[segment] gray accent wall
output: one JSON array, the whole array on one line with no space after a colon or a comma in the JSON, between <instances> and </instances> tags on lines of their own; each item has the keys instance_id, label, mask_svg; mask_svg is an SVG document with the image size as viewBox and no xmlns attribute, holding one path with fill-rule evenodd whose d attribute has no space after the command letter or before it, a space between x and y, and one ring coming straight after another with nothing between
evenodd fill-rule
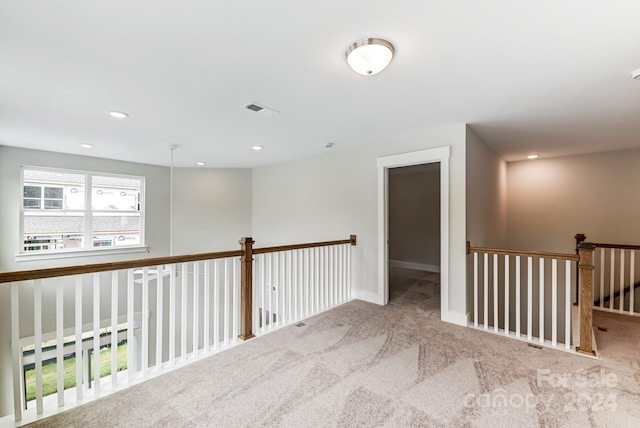
<instances>
[{"instance_id":1,"label":"gray accent wall","mask_svg":"<svg viewBox=\"0 0 640 428\"><path fill-rule=\"evenodd\" d=\"M425 270L438 270L440 266L440 163L435 163L395 168L390 169L388 181L389 208L389 260L393 262L401 262L410 263Z\"/></svg>"}]
</instances>

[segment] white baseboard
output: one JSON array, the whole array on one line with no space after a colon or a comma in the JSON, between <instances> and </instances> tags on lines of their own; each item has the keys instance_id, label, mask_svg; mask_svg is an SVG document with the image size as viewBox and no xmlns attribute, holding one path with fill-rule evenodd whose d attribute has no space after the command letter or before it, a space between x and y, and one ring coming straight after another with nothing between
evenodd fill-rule
<instances>
[{"instance_id":1,"label":"white baseboard","mask_svg":"<svg viewBox=\"0 0 640 428\"><path fill-rule=\"evenodd\" d=\"M379 305L383 305L384 304L383 300L380 295L376 292L371 292L352 289L352 298L372 303Z\"/></svg>"},{"instance_id":2,"label":"white baseboard","mask_svg":"<svg viewBox=\"0 0 640 428\"><path fill-rule=\"evenodd\" d=\"M469 317L465 314L456 312L448 311L441 311L441 320L450 323L465 327L469 326L468 325L467 318Z\"/></svg>"},{"instance_id":3,"label":"white baseboard","mask_svg":"<svg viewBox=\"0 0 640 428\"><path fill-rule=\"evenodd\" d=\"M431 265L419 263L410 262L394 260L389 260L389 267L410 269L423 271L440 273L440 266L435 265Z\"/></svg>"}]
</instances>

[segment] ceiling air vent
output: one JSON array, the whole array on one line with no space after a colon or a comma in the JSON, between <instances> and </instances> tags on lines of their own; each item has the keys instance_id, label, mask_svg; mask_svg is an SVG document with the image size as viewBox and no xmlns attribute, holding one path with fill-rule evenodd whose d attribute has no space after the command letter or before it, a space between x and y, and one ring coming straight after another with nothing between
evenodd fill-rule
<instances>
[{"instance_id":1,"label":"ceiling air vent","mask_svg":"<svg viewBox=\"0 0 640 428\"><path fill-rule=\"evenodd\" d=\"M254 102L244 105L244 108L257 113L268 116L271 116L279 114L279 111L276 110L263 105L260 105Z\"/></svg>"}]
</instances>

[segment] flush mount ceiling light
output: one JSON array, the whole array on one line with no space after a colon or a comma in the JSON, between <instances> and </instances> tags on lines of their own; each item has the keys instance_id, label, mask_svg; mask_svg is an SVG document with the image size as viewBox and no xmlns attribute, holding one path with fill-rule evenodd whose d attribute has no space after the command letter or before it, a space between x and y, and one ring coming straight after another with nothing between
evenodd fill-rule
<instances>
[{"instance_id":1,"label":"flush mount ceiling light","mask_svg":"<svg viewBox=\"0 0 640 428\"><path fill-rule=\"evenodd\" d=\"M200 162L196 162L196 165L199 166L204 166L207 164L204 162L198 161Z\"/></svg>"},{"instance_id":2,"label":"flush mount ceiling light","mask_svg":"<svg viewBox=\"0 0 640 428\"><path fill-rule=\"evenodd\" d=\"M119 111L112 111L108 113L115 118L122 119L126 118L129 116L128 113Z\"/></svg>"},{"instance_id":3,"label":"flush mount ceiling light","mask_svg":"<svg viewBox=\"0 0 640 428\"><path fill-rule=\"evenodd\" d=\"M378 73L385 69L393 58L395 51L394 46L386 40L377 38L368 38L354 43L346 50L345 55L347 61L350 67L356 72L362 75L373 75Z\"/></svg>"},{"instance_id":4,"label":"flush mount ceiling light","mask_svg":"<svg viewBox=\"0 0 640 428\"><path fill-rule=\"evenodd\" d=\"M93 144L83 143L79 145L83 148L89 149L94 147L94 145Z\"/></svg>"},{"instance_id":5,"label":"flush mount ceiling light","mask_svg":"<svg viewBox=\"0 0 640 428\"><path fill-rule=\"evenodd\" d=\"M254 151L259 151L263 149L263 146L257 145L255 145L251 147Z\"/></svg>"},{"instance_id":6,"label":"flush mount ceiling light","mask_svg":"<svg viewBox=\"0 0 640 428\"><path fill-rule=\"evenodd\" d=\"M531 154L527 156L527 159L536 159L540 156L537 154Z\"/></svg>"}]
</instances>

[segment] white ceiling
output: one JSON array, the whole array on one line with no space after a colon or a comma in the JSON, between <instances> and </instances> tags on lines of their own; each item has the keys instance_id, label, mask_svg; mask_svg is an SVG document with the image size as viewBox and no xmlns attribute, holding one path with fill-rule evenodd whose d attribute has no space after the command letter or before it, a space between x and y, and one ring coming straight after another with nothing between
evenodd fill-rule
<instances>
[{"instance_id":1,"label":"white ceiling","mask_svg":"<svg viewBox=\"0 0 640 428\"><path fill-rule=\"evenodd\" d=\"M164 165L169 164L168 144L177 144L176 166L193 166L197 160L219 167L251 167L379 141L393 142L394 136L443 123L468 123L507 160L523 159L531 151L547 156L640 147L640 81L631 80L630 73L640 66L640 1L602 0L417 0L229 1L85 0L65 1L4 0L0 5L0 144ZM384 37L396 46L396 56L386 71L374 76L359 76L348 68L343 53L352 42L367 37ZM251 101L280 110L279 116L267 117L242 108ZM110 118L109 110L123 110L131 115L125 121ZM260 153L249 149L254 143L265 146ZM94 149L80 149L82 142L96 145ZM331 150L323 147L328 141L336 144Z\"/></svg>"}]
</instances>

